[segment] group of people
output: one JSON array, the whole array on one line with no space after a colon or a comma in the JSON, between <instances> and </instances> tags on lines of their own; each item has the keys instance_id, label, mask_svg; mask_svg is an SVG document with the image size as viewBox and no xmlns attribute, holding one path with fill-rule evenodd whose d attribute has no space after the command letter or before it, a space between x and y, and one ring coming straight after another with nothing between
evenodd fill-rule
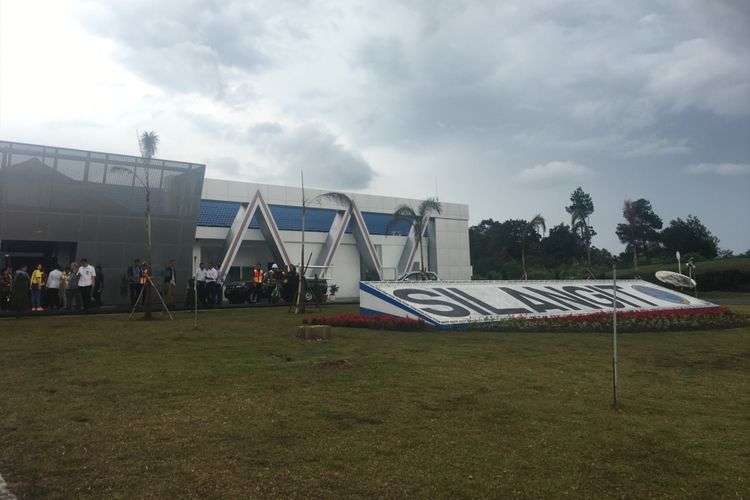
<instances>
[{"instance_id":1,"label":"group of people","mask_svg":"<svg viewBox=\"0 0 750 500\"><path fill-rule=\"evenodd\" d=\"M0 275L0 310L26 310L30 308L33 312L42 311L46 308L84 310L102 305L102 294L104 287L104 275L101 266L92 267L85 258L77 262L72 262L64 270L57 264L47 271L40 263L29 273L27 266L23 265L14 270L7 266ZM295 266L291 265L284 270L274 263L269 263L265 272L259 262L253 269L252 279L247 288L249 302L257 303L265 298L270 303L293 300L299 281ZM197 300L201 306L208 307L221 304L223 300L224 276L211 261L206 266L202 261L195 273ZM144 287L150 282L156 286L151 277L153 272L148 263L135 259L132 265L128 267L125 276L129 291L131 306L144 303ZM175 303L175 289L177 285L177 273L174 259L170 260L166 267L156 273L158 281L162 281L165 304L171 308Z\"/></svg>"},{"instance_id":2,"label":"group of people","mask_svg":"<svg viewBox=\"0 0 750 500\"><path fill-rule=\"evenodd\" d=\"M195 273L197 299L200 305L209 307L215 305L220 305L223 300L222 293L224 280L224 276L215 266L213 262L209 262L207 267L202 261Z\"/></svg>"},{"instance_id":3,"label":"group of people","mask_svg":"<svg viewBox=\"0 0 750 500\"><path fill-rule=\"evenodd\" d=\"M141 263L140 259L135 259L132 265L127 268L126 275L129 291L131 306L135 307L137 303L142 304L144 299L142 296L144 288L148 283L153 271L146 261ZM175 288L177 284L176 262L173 258L160 273L163 280L163 289L165 302L168 307L173 307L175 302ZM152 281L151 282L154 286L157 284Z\"/></svg>"},{"instance_id":4,"label":"group of people","mask_svg":"<svg viewBox=\"0 0 750 500\"><path fill-rule=\"evenodd\" d=\"M269 303L277 303L281 299L288 302L292 300L296 291L299 281L299 277L294 265L290 265L285 269L280 268L277 264L273 263L269 265L266 271L264 272L260 263L257 263L253 270L253 277L251 286L249 288L249 303L257 303L265 297Z\"/></svg>"},{"instance_id":5,"label":"group of people","mask_svg":"<svg viewBox=\"0 0 750 500\"><path fill-rule=\"evenodd\" d=\"M51 309L86 310L94 306L98 307L102 305L101 299L104 286L104 274L100 266L93 267L85 258L77 262L71 262L64 270L57 264L46 270L40 262L29 274L28 265L22 265L14 271L10 266L4 268L0 277L0 310L5 311L11 309L20 313L29 309L33 312L41 312L47 308Z\"/></svg>"}]
</instances>

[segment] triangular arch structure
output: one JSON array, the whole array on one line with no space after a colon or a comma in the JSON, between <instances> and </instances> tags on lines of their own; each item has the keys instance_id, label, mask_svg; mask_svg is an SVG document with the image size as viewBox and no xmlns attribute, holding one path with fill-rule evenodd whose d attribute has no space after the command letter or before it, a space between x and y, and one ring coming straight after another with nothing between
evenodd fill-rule
<instances>
[{"instance_id":1,"label":"triangular arch structure","mask_svg":"<svg viewBox=\"0 0 750 500\"><path fill-rule=\"evenodd\" d=\"M275 261L281 263L285 266L292 263L269 207L259 189L249 204L242 204L227 235L225 244L226 252L220 268L221 273L226 276L235 259L251 220L256 214L261 232L270 249L272 255Z\"/></svg>"},{"instance_id":2,"label":"triangular arch structure","mask_svg":"<svg viewBox=\"0 0 750 500\"><path fill-rule=\"evenodd\" d=\"M256 215L263 236L270 248L274 260L285 265L293 264L291 260L270 209L259 189L250 203L243 203L237 213L225 241L225 254L220 269L223 275L227 275L237 255L251 220ZM324 266L320 276L325 277L326 271L331 264L334 256L348 228L351 227L361 260L365 268L378 280L382 280L382 263L374 245L362 214L354 202L350 200L347 209L338 210L328 234L327 238L316 259L317 265ZM404 249L413 261L415 248L413 235L410 231L411 246Z\"/></svg>"},{"instance_id":3,"label":"triangular arch structure","mask_svg":"<svg viewBox=\"0 0 750 500\"><path fill-rule=\"evenodd\" d=\"M321 277L325 277L326 272L333 261L333 257L350 225L360 256L367 270L375 275L376 280L382 280L382 264L372 241L363 216L354 202L350 200L348 209L338 211L330 229L326 240L321 250L318 254L316 264L322 267Z\"/></svg>"},{"instance_id":4,"label":"triangular arch structure","mask_svg":"<svg viewBox=\"0 0 750 500\"><path fill-rule=\"evenodd\" d=\"M398 273L405 273L411 271L413 263L416 258L417 249L416 240L416 232L413 223L408 234L407 240L399 260L398 269ZM426 232L426 230L429 217L425 217L422 226Z\"/></svg>"}]
</instances>

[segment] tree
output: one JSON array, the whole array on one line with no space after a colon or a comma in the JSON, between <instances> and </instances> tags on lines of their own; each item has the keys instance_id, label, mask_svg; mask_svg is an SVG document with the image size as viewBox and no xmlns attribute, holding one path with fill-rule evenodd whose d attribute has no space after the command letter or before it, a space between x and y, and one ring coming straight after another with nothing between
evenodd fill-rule
<instances>
[{"instance_id":1,"label":"tree","mask_svg":"<svg viewBox=\"0 0 750 500\"><path fill-rule=\"evenodd\" d=\"M420 263L422 275L426 273L422 241L425 228L431 214L435 213L439 214L442 213L442 204L434 198L428 198L420 203L416 210L407 205L400 205L394 212L387 226L387 231L391 229L393 225L399 221L406 221L410 223L414 231L415 237L415 243L418 247L420 251Z\"/></svg>"},{"instance_id":2,"label":"tree","mask_svg":"<svg viewBox=\"0 0 750 500\"><path fill-rule=\"evenodd\" d=\"M149 176L151 159L156 155L160 139L155 131L148 132L144 131L139 137L139 147L141 155L145 163L145 174L146 204L145 224L146 250L146 268L149 280L145 283L144 294L144 319L152 319L151 308L151 278L152 274L151 249L151 231L150 208L150 181Z\"/></svg>"},{"instance_id":3,"label":"tree","mask_svg":"<svg viewBox=\"0 0 750 500\"><path fill-rule=\"evenodd\" d=\"M522 279L524 280L528 279L525 261L525 249L527 240L534 238L539 238L538 228L542 229L543 234L546 230L546 223L544 217L540 214L538 214L530 220L526 222L520 235L521 253L522 266L523 272Z\"/></svg>"},{"instance_id":4,"label":"tree","mask_svg":"<svg viewBox=\"0 0 750 500\"><path fill-rule=\"evenodd\" d=\"M634 265L637 275L638 264L637 260L639 251L645 256L659 248L660 235L659 231L664 225L660 217L654 213L649 201L645 199L639 199L635 201L625 200L623 207L623 215L626 221L617 225L616 233L620 241L626 245L626 251L633 251Z\"/></svg>"},{"instance_id":5,"label":"tree","mask_svg":"<svg viewBox=\"0 0 750 500\"><path fill-rule=\"evenodd\" d=\"M590 225L584 211L577 211L572 214L571 221L572 230L578 237L580 244L586 249L587 267L591 268L591 240L594 234L596 234Z\"/></svg>"},{"instance_id":6,"label":"tree","mask_svg":"<svg viewBox=\"0 0 750 500\"><path fill-rule=\"evenodd\" d=\"M575 189L570 198L571 204L564 209L571 215L571 226L573 231L579 238L581 248L585 249L588 269L591 265L591 242L592 238L596 233L590 223L589 217L594 211L594 205L590 195L584 192L580 186Z\"/></svg>"},{"instance_id":7,"label":"tree","mask_svg":"<svg viewBox=\"0 0 750 500\"><path fill-rule=\"evenodd\" d=\"M687 219L683 220L679 218L670 222L669 226L664 229L661 234L661 239L666 250L671 254L677 251L687 255L691 253L696 254L708 259L712 259L718 256L719 250L718 245L719 241L701 222L696 216L689 215Z\"/></svg>"},{"instance_id":8,"label":"tree","mask_svg":"<svg viewBox=\"0 0 750 500\"><path fill-rule=\"evenodd\" d=\"M571 205L570 205L565 208L568 214L572 215L578 212L582 213L584 218L588 218L594 211L594 205L590 195L584 192L579 185L570 196Z\"/></svg>"},{"instance_id":9,"label":"tree","mask_svg":"<svg viewBox=\"0 0 750 500\"><path fill-rule=\"evenodd\" d=\"M541 243L544 262L547 267L555 268L565 264L570 264L576 252L578 246L578 242L576 236L566 224L562 223L551 228L546 237L542 239Z\"/></svg>"}]
</instances>

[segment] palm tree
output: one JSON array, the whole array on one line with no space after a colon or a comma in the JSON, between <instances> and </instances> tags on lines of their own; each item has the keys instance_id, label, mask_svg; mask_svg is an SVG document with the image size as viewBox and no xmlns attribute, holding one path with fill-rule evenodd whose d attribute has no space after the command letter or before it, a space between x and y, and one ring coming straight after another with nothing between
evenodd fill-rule
<instances>
[{"instance_id":1,"label":"palm tree","mask_svg":"<svg viewBox=\"0 0 750 500\"><path fill-rule=\"evenodd\" d=\"M521 252L523 273L522 278L523 280L527 280L527 273L525 263L525 247L526 239L532 235L538 233L538 228L542 229L543 234L546 230L546 222L544 218L541 214L536 214L531 220L527 221L521 235Z\"/></svg>"},{"instance_id":2,"label":"palm tree","mask_svg":"<svg viewBox=\"0 0 750 500\"><path fill-rule=\"evenodd\" d=\"M416 210L407 205L400 205L394 212L386 228L387 232L394 224L400 221L406 221L413 227L415 236L415 243L418 247L420 251L420 265L423 278L426 272L422 241L426 223L428 222L430 214L435 213L442 214L442 205L437 199L431 198L427 198L420 203Z\"/></svg>"},{"instance_id":3,"label":"palm tree","mask_svg":"<svg viewBox=\"0 0 750 500\"><path fill-rule=\"evenodd\" d=\"M637 212L633 202L629 199L624 201L623 210L623 215L627 222L631 233L631 244L633 251L633 257L635 276L638 279L638 272L637 249L635 234L635 231L638 220L637 219Z\"/></svg>"},{"instance_id":4,"label":"palm tree","mask_svg":"<svg viewBox=\"0 0 750 500\"><path fill-rule=\"evenodd\" d=\"M138 135L138 139L140 152L145 164L145 175L146 203L145 226L146 248L146 269L150 280L152 270L151 255L151 235L150 212L150 183L149 175L151 159L155 156L158 150L159 141L159 137L155 131L145 132ZM144 319L151 319L151 299L150 295L151 287L151 281L146 282L144 292Z\"/></svg>"}]
</instances>

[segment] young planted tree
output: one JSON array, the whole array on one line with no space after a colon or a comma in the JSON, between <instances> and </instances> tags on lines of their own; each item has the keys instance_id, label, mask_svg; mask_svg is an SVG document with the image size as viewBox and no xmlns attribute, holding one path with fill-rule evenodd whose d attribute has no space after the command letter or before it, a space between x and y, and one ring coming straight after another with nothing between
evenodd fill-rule
<instances>
[{"instance_id":1,"label":"young planted tree","mask_svg":"<svg viewBox=\"0 0 750 500\"><path fill-rule=\"evenodd\" d=\"M543 234L546 230L546 222L544 218L541 214L536 214L531 220L527 221L521 234L520 245L521 243L521 254L523 274L521 279L527 280L527 274L525 258L525 254L526 242L530 239L539 236L539 228L541 228Z\"/></svg>"},{"instance_id":2,"label":"young planted tree","mask_svg":"<svg viewBox=\"0 0 750 500\"><path fill-rule=\"evenodd\" d=\"M442 204L434 198L428 198L420 203L416 210L407 205L400 205L394 212L386 228L387 231L391 229L393 225L400 221L406 221L412 226L415 236L415 243L419 249L420 253L420 264L421 272L424 278L426 272L423 248L422 242L425 229L431 214L442 214Z\"/></svg>"},{"instance_id":3,"label":"young planted tree","mask_svg":"<svg viewBox=\"0 0 750 500\"><path fill-rule=\"evenodd\" d=\"M156 132L152 131L148 132L145 131L138 136L140 153L145 163L145 176L144 185L146 192L145 236L146 240L146 267L149 279L145 284L143 301L144 307L144 319L152 319L151 300L151 282L150 282L152 270L151 240L150 197L150 162L157 152L160 139Z\"/></svg>"},{"instance_id":4,"label":"young planted tree","mask_svg":"<svg viewBox=\"0 0 750 500\"><path fill-rule=\"evenodd\" d=\"M305 246L305 223L307 208L311 203L325 199L336 203L343 206L348 210L354 202L345 194L337 192L329 192L318 195L309 199L305 198L304 183L303 179L302 188L302 205L301 228L301 254L299 270L299 279L296 299L294 311L297 314L305 312L305 302L304 297L306 286Z\"/></svg>"}]
</instances>

